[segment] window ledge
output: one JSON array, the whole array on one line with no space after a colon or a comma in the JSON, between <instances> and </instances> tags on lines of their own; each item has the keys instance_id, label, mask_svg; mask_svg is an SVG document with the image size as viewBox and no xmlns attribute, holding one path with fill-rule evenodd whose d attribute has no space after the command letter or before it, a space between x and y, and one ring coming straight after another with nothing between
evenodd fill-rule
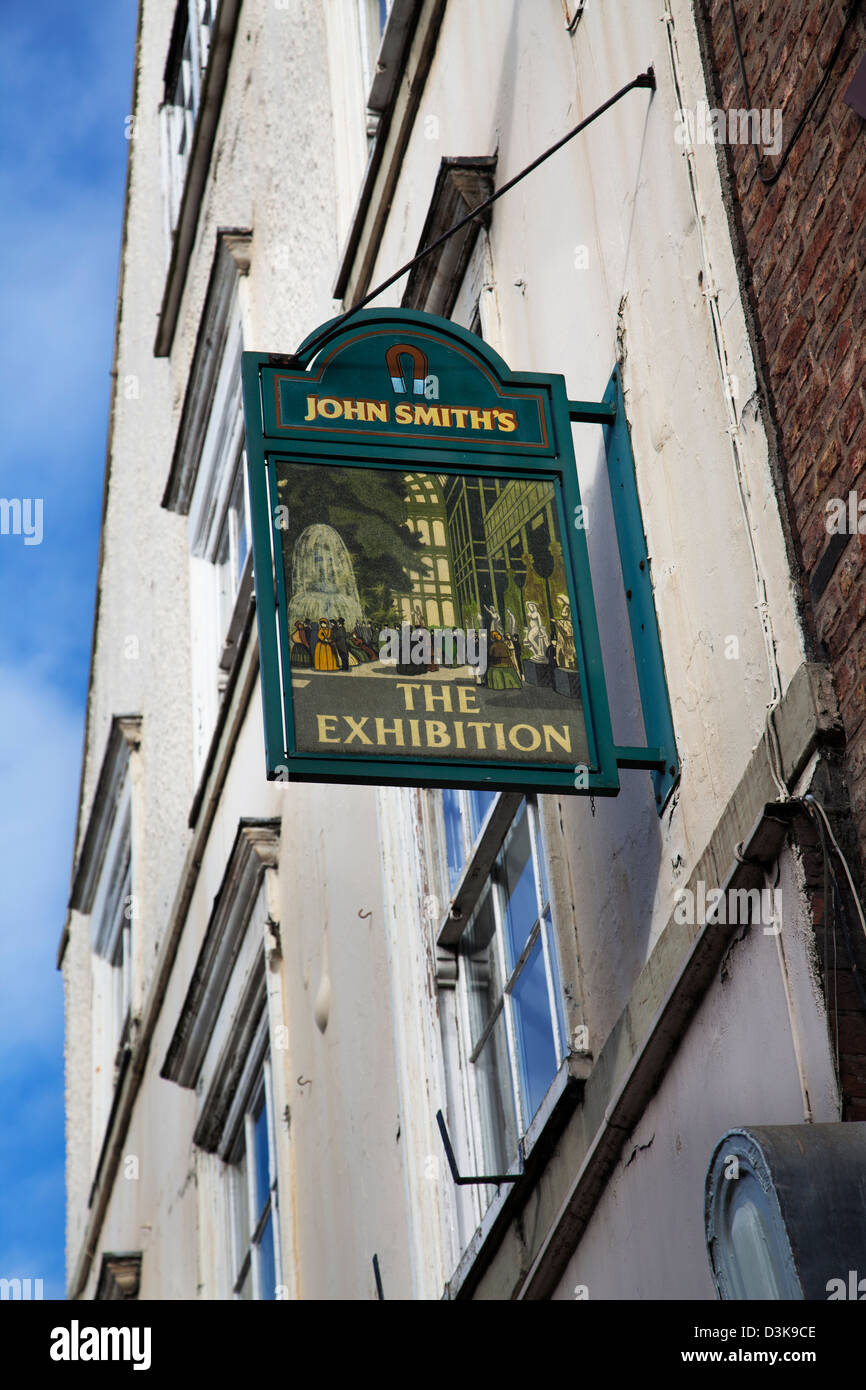
<instances>
[{"instance_id":1,"label":"window ledge","mask_svg":"<svg viewBox=\"0 0 866 1390\"><path fill-rule=\"evenodd\" d=\"M220 0L215 20L199 106L177 222L173 232L171 257L159 315L159 324L153 350L156 357L164 357L170 354L188 267L194 245L199 213L220 115L241 0Z\"/></svg>"},{"instance_id":2,"label":"window ledge","mask_svg":"<svg viewBox=\"0 0 866 1390\"><path fill-rule=\"evenodd\" d=\"M508 1170L508 1174L520 1175L517 1181L499 1189L466 1247L453 1275L446 1285L443 1296L447 1300L455 1300L468 1294L473 1269L488 1241L495 1247L503 1228L508 1225L529 1197L565 1125L582 1098L585 1085L592 1068L592 1058L586 1054L571 1053L563 1061L525 1135L523 1142L523 1172L517 1159Z\"/></svg>"},{"instance_id":3,"label":"window ledge","mask_svg":"<svg viewBox=\"0 0 866 1390\"><path fill-rule=\"evenodd\" d=\"M247 558L233 612L219 664L220 673L225 677L224 687L220 695L218 713L189 813L188 826L195 828L208 781L217 758L221 740L232 705L232 698L243 664L242 657L248 645L254 624L255 604L251 554Z\"/></svg>"}]
</instances>

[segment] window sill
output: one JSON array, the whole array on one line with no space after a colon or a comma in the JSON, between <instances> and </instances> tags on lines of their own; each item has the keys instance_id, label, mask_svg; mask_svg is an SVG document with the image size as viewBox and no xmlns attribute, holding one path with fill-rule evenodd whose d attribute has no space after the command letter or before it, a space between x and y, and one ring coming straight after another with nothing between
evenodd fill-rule
<instances>
[{"instance_id":1,"label":"window sill","mask_svg":"<svg viewBox=\"0 0 866 1390\"><path fill-rule=\"evenodd\" d=\"M254 620L255 608L252 557L248 554L219 663L219 672L222 683L217 716L192 803L188 819L189 828L195 827L206 788L214 765L240 671L243 664L241 658L247 646Z\"/></svg>"},{"instance_id":2,"label":"window sill","mask_svg":"<svg viewBox=\"0 0 866 1390\"><path fill-rule=\"evenodd\" d=\"M524 1159L522 1173L518 1159L510 1166L508 1174L520 1175L517 1181L499 1189L466 1247L454 1273L445 1286L443 1297L447 1300L469 1297L475 1282L473 1273L480 1256L489 1242L495 1246L501 1233L527 1201L539 1178L569 1118L582 1099L584 1088L592 1067L592 1058L585 1054L570 1053L562 1063L524 1137L523 1145Z\"/></svg>"}]
</instances>

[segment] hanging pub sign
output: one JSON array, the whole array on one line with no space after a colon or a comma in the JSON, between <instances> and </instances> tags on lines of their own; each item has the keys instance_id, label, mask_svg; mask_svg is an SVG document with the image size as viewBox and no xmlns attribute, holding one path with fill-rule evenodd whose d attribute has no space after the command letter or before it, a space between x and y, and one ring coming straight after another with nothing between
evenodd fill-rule
<instances>
[{"instance_id":1,"label":"hanging pub sign","mask_svg":"<svg viewBox=\"0 0 866 1390\"><path fill-rule=\"evenodd\" d=\"M316 331L293 359L247 351L243 356L244 409L267 768L269 778L614 794L619 788L571 434L570 407L563 376L514 373L480 338L441 318L406 310L366 310Z\"/></svg>"}]
</instances>

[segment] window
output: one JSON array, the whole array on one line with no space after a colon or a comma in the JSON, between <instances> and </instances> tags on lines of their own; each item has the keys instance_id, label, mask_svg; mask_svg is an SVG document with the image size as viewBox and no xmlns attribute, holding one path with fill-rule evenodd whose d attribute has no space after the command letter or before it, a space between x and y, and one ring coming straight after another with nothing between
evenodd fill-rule
<instances>
[{"instance_id":1,"label":"window","mask_svg":"<svg viewBox=\"0 0 866 1390\"><path fill-rule=\"evenodd\" d=\"M279 955L278 888L279 820L241 820L161 1072L162 1077L195 1092L197 1118L192 1138L197 1150L197 1184L202 1226L215 1236L201 1252L199 1283L208 1298L258 1300L291 1298L296 1283L293 1268L284 1266L282 1251L291 1252L290 1210L280 1213L278 1194L282 1172L284 1191L291 1182L286 1099L289 1093L288 1041L281 989L268 985Z\"/></svg>"},{"instance_id":2,"label":"window","mask_svg":"<svg viewBox=\"0 0 866 1390\"><path fill-rule=\"evenodd\" d=\"M103 1091L110 1092L116 1082L122 1049L128 1040L130 1022L132 955L132 917L133 913L129 790L127 785L123 790L120 811L112 834L107 857L94 902L91 920L91 934L94 952L93 979L96 1007L95 1012L100 1015L97 1027Z\"/></svg>"},{"instance_id":3,"label":"window","mask_svg":"<svg viewBox=\"0 0 866 1390\"><path fill-rule=\"evenodd\" d=\"M215 0L180 0L176 13L164 76L164 99L161 111L165 177L167 241L170 247L172 235L177 224L192 144L193 133L201 99L202 82L208 59L213 23Z\"/></svg>"},{"instance_id":4,"label":"window","mask_svg":"<svg viewBox=\"0 0 866 1390\"><path fill-rule=\"evenodd\" d=\"M280 1282L277 1219L277 1168L275 1151L271 1070L269 1057L265 1057L242 1118L230 1164L230 1221L234 1297L241 1299L273 1300Z\"/></svg>"},{"instance_id":5,"label":"window","mask_svg":"<svg viewBox=\"0 0 866 1390\"><path fill-rule=\"evenodd\" d=\"M393 4L393 0L357 0L359 11L359 25L364 92L369 97L377 71L377 60L389 12ZM374 117L372 124L367 130L370 135L375 133L376 122Z\"/></svg>"},{"instance_id":6,"label":"window","mask_svg":"<svg viewBox=\"0 0 866 1390\"><path fill-rule=\"evenodd\" d=\"M453 894L483 861L491 862L466 925L455 944L458 967L458 1027L461 1033L472 1164L477 1172L505 1172L517 1156L518 1140L527 1132L567 1052L565 1024L544 849L535 798L522 799L511 816L505 798L486 791L444 791L442 796L449 879Z\"/></svg>"},{"instance_id":7,"label":"window","mask_svg":"<svg viewBox=\"0 0 866 1390\"><path fill-rule=\"evenodd\" d=\"M245 453L240 450L232 473L229 493L215 542L213 562L216 568L216 583L214 587L217 610L216 616L217 650L221 675L218 682L222 687L229 662L229 630L244 577L247 558L250 553L250 526L247 493Z\"/></svg>"},{"instance_id":8,"label":"window","mask_svg":"<svg viewBox=\"0 0 866 1390\"><path fill-rule=\"evenodd\" d=\"M241 368L251 232L222 230L219 235L163 502L168 509L187 514L190 555L190 598L191 666L194 732L193 755L195 779L200 778L219 717L223 694L228 686L252 620L253 592L242 404Z\"/></svg>"},{"instance_id":9,"label":"window","mask_svg":"<svg viewBox=\"0 0 866 1390\"><path fill-rule=\"evenodd\" d=\"M136 966L137 922L133 833L137 774L132 770L139 756L141 718L131 715L113 718L88 822L73 877L70 908L89 916L91 1000L91 1162L95 1174L104 1148L114 1094L133 1046L138 990Z\"/></svg>"}]
</instances>

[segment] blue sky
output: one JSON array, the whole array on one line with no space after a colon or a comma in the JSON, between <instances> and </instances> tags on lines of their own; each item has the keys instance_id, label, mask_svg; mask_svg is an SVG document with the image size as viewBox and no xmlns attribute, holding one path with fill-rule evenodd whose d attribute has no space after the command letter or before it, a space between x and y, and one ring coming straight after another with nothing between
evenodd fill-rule
<instances>
[{"instance_id":1,"label":"blue sky","mask_svg":"<svg viewBox=\"0 0 866 1390\"><path fill-rule=\"evenodd\" d=\"M42 543L27 545L23 534L0 534L1 641L0 649L0 1067L0 1277L43 1278L46 1297L64 1297L63 1020L62 984L55 962L68 891L88 673L108 408L114 310L127 145L123 127L131 97L136 0L41 0L39 5L0 0L0 204L5 210L6 253L0 266L3 331L0 341L0 498L31 500L31 536L42 499Z\"/></svg>"}]
</instances>

